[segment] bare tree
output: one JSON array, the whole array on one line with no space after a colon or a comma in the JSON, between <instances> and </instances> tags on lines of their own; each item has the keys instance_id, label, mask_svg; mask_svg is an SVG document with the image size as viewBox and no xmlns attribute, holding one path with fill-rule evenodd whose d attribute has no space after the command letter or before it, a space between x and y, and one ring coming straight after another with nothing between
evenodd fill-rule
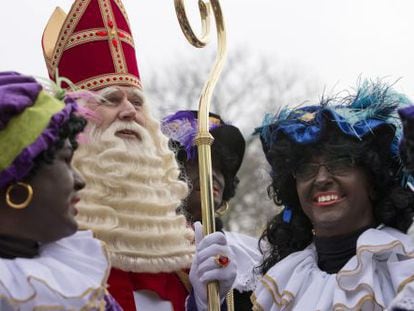
<instances>
[{"instance_id":1,"label":"bare tree","mask_svg":"<svg viewBox=\"0 0 414 311\"><path fill-rule=\"evenodd\" d=\"M267 195L267 187L270 183L269 169L260 145L259 137L252 135L255 127L260 126L263 117L266 112L275 113L282 105L291 104L298 105L315 93L316 83L305 74L296 69L282 67L278 62L267 57L261 57L253 56L244 49L230 55L213 95L212 103L210 111L219 114L226 121L240 128L246 139L246 152L242 167L238 175L241 181L238 187L236 197L231 200L231 210L224 220L227 229L238 231L258 236L263 230L268 220L280 210ZM189 109L197 109L199 96L213 61L213 55L208 60L200 62L199 58L189 59L178 59L177 63L153 72L147 81L145 90L154 106L158 108L158 116L163 117L178 110Z\"/></svg>"}]
</instances>

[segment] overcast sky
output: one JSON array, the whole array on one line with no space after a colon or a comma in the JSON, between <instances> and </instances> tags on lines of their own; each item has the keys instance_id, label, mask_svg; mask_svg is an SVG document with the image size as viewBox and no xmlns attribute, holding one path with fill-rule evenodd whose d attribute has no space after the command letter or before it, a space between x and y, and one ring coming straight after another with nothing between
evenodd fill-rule
<instances>
[{"instance_id":1,"label":"overcast sky","mask_svg":"<svg viewBox=\"0 0 414 311\"><path fill-rule=\"evenodd\" d=\"M401 78L396 87L414 99L414 18L414 0L221 0L228 32L229 44L229 53L240 47L246 47L258 55L265 53L280 61L297 66L307 72L311 72L320 79L321 87L339 89L354 85L359 76L371 78L386 77L389 82ZM73 0L13 0L3 4L0 14L1 32L0 47L1 51L0 70L16 70L31 74L42 76L47 75L43 59L40 42L43 29L55 6L60 6L68 11ZM183 36L177 22L174 9L173 0L124 0L134 34L142 79L145 86L145 76L161 65L166 65L179 55L190 55L186 53L200 53L200 61L203 61L204 54L189 45ZM193 21L198 24L198 17L195 13L196 0L187 0Z\"/></svg>"}]
</instances>

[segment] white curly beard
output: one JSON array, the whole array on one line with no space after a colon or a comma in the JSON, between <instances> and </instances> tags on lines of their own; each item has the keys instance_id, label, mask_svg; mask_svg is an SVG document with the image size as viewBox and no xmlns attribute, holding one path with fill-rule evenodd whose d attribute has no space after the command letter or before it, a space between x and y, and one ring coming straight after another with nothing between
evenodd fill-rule
<instances>
[{"instance_id":1,"label":"white curly beard","mask_svg":"<svg viewBox=\"0 0 414 311\"><path fill-rule=\"evenodd\" d=\"M188 193L187 185L178 179L179 171L173 152L169 150L167 138L161 134L158 123L147 114L146 129L135 123L118 121L102 132L92 124L88 129L88 142L79 146L73 160L74 167L81 173L87 184L85 189L80 192L81 200L77 206L79 212L77 219L82 229L92 229L96 237L107 243L112 266L126 271L155 273L160 272L170 272L190 267L194 250L192 229L187 227L185 217L176 213L177 208ZM116 131L127 128L139 133L141 140L126 140L115 136Z\"/></svg>"}]
</instances>

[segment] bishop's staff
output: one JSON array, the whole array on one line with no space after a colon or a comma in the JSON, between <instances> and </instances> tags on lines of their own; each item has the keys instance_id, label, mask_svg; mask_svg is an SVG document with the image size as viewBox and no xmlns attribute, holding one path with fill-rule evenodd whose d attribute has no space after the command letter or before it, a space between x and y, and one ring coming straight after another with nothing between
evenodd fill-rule
<instances>
[{"instance_id":1,"label":"bishop's staff","mask_svg":"<svg viewBox=\"0 0 414 311\"><path fill-rule=\"evenodd\" d=\"M200 39L193 31L187 17L184 4L184 0L174 0L177 15L182 31L189 42L194 46L198 48L204 48L209 41L210 31L210 16L213 11L216 26L218 43L218 52L212 69L201 93L199 104L198 117L198 132L195 140L198 150L200 177L201 205L202 209L202 219L204 234L209 234L215 232L214 209L212 178L211 147L214 139L209 132L209 109L213 91L223 67L227 52L225 26L219 0L199 0L198 5L200 12L202 23L202 33ZM218 282L212 282L207 285L208 311L220 311L220 301L218 287Z\"/></svg>"}]
</instances>

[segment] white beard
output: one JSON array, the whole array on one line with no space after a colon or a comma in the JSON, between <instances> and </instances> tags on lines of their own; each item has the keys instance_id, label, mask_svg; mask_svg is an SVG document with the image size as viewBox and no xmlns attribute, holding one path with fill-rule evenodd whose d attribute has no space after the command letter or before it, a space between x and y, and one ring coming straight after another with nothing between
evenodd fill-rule
<instances>
[{"instance_id":1,"label":"white beard","mask_svg":"<svg viewBox=\"0 0 414 311\"><path fill-rule=\"evenodd\" d=\"M107 243L112 265L125 271L154 273L176 271L190 266L194 250L192 230L186 226L185 216L176 214L176 210L189 191L186 184L178 179L179 171L173 152L168 149L166 137L161 134L158 122L147 118L146 129L136 123L118 121L102 132L92 124L87 130L88 142L80 145L74 156L73 163L84 178L87 184L85 189L80 192L81 200L78 204L79 213L77 218L82 229L92 229L96 237ZM129 140L114 136L119 129L130 129L139 133L141 140Z\"/></svg>"}]
</instances>

